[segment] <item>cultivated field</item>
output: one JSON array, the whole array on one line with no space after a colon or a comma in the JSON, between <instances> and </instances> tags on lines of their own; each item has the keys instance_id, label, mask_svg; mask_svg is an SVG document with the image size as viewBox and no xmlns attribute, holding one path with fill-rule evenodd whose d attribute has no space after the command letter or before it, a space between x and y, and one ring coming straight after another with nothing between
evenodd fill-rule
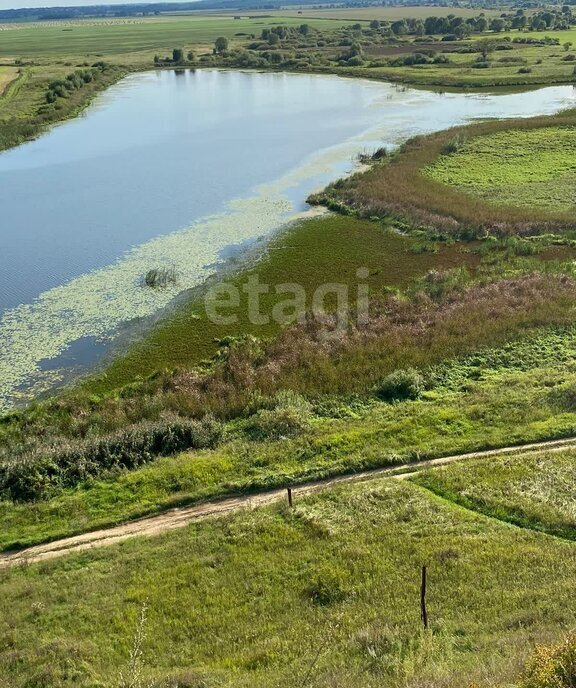
<instances>
[{"instance_id":1,"label":"cultivated field","mask_svg":"<svg viewBox=\"0 0 576 688\"><path fill-rule=\"evenodd\" d=\"M0 32L0 57L36 58L66 56L110 56L162 50L169 51L175 46L211 46L218 35L243 42L252 34L259 35L263 29L280 23L290 26L297 26L303 22L297 18L280 19L271 16L235 19L229 16L215 17L180 16L176 17L160 17L129 20L54 22L46 26L38 23L30 25L25 24L9 25ZM320 30L333 28L346 24L346 20L312 19L309 25Z\"/></svg>"},{"instance_id":2,"label":"cultivated field","mask_svg":"<svg viewBox=\"0 0 576 688\"><path fill-rule=\"evenodd\" d=\"M18 74L17 68L13 67L0 67L0 96L5 94L10 84L17 78Z\"/></svg>"}]
</instances>

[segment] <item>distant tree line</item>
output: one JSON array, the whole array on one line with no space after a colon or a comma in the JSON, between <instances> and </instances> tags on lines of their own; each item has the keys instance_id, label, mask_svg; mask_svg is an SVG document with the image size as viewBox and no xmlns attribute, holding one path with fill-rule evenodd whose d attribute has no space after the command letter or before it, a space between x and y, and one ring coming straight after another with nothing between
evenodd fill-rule
<instances>
[{"instance_id":1,"label":"distant tree line","mask_svg":"<svg viewBox=\"0 0 576 688\"><path fill-rule=\"evenodd\" d=\"M561 30L566 29L576 23L576 19L569 5L564 5L561 9L557 10L550 9L529 15L521 8L512 13L503 13L498 17L487 18L485 14L481 12L478 16L465 18L449 14L444 17L430 16L424 19L409 18L390 22L383 22L376 20L370 22L370 30L389 36L397 36L412 35L416 36L439 35L447 35L459 40L473 34L492 31L497 33L512 30L542 31L549 30Z\"/></svg>"}]
</instances>

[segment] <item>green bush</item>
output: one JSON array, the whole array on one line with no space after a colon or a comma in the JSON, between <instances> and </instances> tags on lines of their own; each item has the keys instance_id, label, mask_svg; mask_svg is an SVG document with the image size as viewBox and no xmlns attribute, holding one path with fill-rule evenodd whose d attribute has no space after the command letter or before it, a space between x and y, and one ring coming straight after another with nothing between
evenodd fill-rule
<instances>
[{"instance_id":1,"label":"green bush","mask_svg":"<svg viewBox=\"0 0 576 688\"><path fill-rule=\"evenodd\" d=\"M312 406L304 397L290 390L279 391L274 397L268 399L262 398L254 402L261 406L248 420L245 425L245 433L253 440L279 439L295 436L308 429L312 412Z\"/></svg>"},{"instance_id":2,"label":"green bush","mask_svg":"<svg viewBox=\"0 0 576 688\"><path fill-rule=\"evenodd\" d=\"M398 370L386 377L377 389L377 394L381 399L386 401L413 400L420 398L425 388L425 382L423 376L417 371L411 368L403 370Z\"/></svg>"},{"instance_id":3,"label":"green bush","mask_svg":"<svg viewBox=\"0 0 576 688\"><path fill-rule=\"evenodd\" d=\"M554 407L562 411L572 411L576 410L576 386L572 384L568 384L566 385L560 386L552 390L548 395L548 402Z\"/></svg>"},{"instance_id":4,"label":"green bush","mask_svg":"<svg viewBox=\"0 0 576 688\"><path fill-rule=\"evenodd\" d=\"M272 409L262 409L249 419L245 427L246 434L252 439L257 440L275 440L298 435L305 431L309 425L309 415L300 409L289 406L283 406Z\"/></svg>"},{"instance_id":5,"label":"green bush","mask_svg":"<svg viewBox=\"0 0 576 688\"><path fill-rule=\"evenodd\" d=\"M54 447L47 449L41 448L17 459L0 465L0 496L15 501L26 501L43 498L56 489L71 487L111 470L133 469L158 457L190 449L212 448L221 442L224 432L223 425L209 416L199 421L174 417L157 422L144 422L112 435L95 440L75 443L64 448Z\"/></svg>"}]
</instances>

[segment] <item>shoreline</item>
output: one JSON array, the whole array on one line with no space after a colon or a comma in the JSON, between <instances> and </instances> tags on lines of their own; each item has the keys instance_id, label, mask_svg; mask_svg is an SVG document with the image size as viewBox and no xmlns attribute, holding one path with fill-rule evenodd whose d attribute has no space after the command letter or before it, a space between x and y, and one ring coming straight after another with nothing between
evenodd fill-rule
<instances>
[{"instance_id":1,"label":"shoreline","mask_svg":"<svg viewBox=\"0 0 576 688\"><path fill-rule=\"evenodd\" d=\"M114 334L114 341L109 344L103 343L105 351L104 356L95 361L59 367L51 364L61 357L66 357L66 352L84 337L69 343L59 355L50 359L46 358L38 362L48 364L40 367L42 373L33 378L30 385L25 383L14 392L24 392L26 398L11 407L15 409L24 407L35 398L43 400L65 391L81 387L85 381L105 373L109 366L129 352L137 343L137 339L149 332L160 323L165 323L178 313L185 305L199 298L209 286L226 275L237 274L260 261L265 254L271 241L280 234L288 232L299 220L309 218L315 215L313 207L303 213L298 213L282 222L261 242L256 240L229 260L217 267L213 273L196 285L188 288L177 294L164 306L154 313L131 321L126 321ZM353 167L347 175L340 174L338 178L354 175L367 169L366 165L357 160ZM110 87L124 78L141 73L159 71L173 71L173 68L166 69L135 70L118 78ZM265 74L272 70L236 70L215 68L219 71L239 71ZM61 381L48 383L49 374L57 375L62 372L64 377ZM321 74L313 73L314 76L328 76L340 78L347 78L337 74ZM97 92L83 109L87 108L104 89ZM41 386L43 379L47 382L46 387ZM30 390L30 395L25 394L25 390Z\"/></svg>"},{"instance_id":2,"label":"shoreline","mask_svg":"<svg viewBox=\"0 0 576 688\"><path fill-rule=\"evenodd\" d=\"M325 68L309 69L285 69L264 68L252 69L243 67L223 66L208 66L191 64L179 65L152 65L141 68L112 64L116 73L110 78L95 83L95 87L87 94L86 98L59 117L40 123L34 121L38 114L19 120L19 124L33 128L32 132L24 135L4 147L0 146L0 155L4 152L38 139L55 127L78 117L89 108L98 97L130 75L158 71L183 71L212 70L253 73L332 76L349 79L360 79L436 93L504 95L508 93L523 93L551 86L572 85L572 80L548 78L537 81L478 85L462 83L456 84L441 80L427 82L409 79L392 74L378 75L366 71L358 72ZM18 93L30 79L31 70L38 65L24 65L25 71L8 85L5 93L0 96L0 103L9 96L5 94L17 86ZM0 122L0 133L5 123Z\"/></svg>"}]
</instances>

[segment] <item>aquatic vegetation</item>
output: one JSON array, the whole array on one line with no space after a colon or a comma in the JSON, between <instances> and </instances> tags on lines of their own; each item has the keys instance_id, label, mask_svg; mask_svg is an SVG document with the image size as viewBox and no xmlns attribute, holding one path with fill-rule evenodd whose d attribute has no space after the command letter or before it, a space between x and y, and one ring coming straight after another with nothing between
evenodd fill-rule
<instances>
[{"instance_id":1,"label":"aquatic vegetation","mask_svg":"<svg viewBox=\"0 0 576 688\"><path fill-rule=\"evenodd\" d=\"M284 220L291 209L290 201L277 195L267 196L261 194L250 199L232 201L229 212L201 220L188 229L158 238L131 251L115 264L82 276L40 295L37 301L6 311L0 319L0 344L3 354L0 364L0 408L8 408L21 386L42 377L37 366L41 361L56 357L71 343L82 337L110 337L124 323L149 316L168 305L179 292L202 283L224 260L220 254L221 249L242 241L255 240L264 234L268 234ZM141 278L150 264L158 261L159 256L177 271L178 284L169 282L164 289L141 289Z\"/></svg>"},{"instance_id":2,"label":"aquatic vegetation","mask_svg":"<svg viewBox=\"0 0 576 688\"><path fill-rule=\"evenodd\" d=\"M163 268L153 268L147 271L144 277L144 285L151 288L164 288L177 283L177 273L175 268L161 267Z\"/></svg>"}]
</instances>

